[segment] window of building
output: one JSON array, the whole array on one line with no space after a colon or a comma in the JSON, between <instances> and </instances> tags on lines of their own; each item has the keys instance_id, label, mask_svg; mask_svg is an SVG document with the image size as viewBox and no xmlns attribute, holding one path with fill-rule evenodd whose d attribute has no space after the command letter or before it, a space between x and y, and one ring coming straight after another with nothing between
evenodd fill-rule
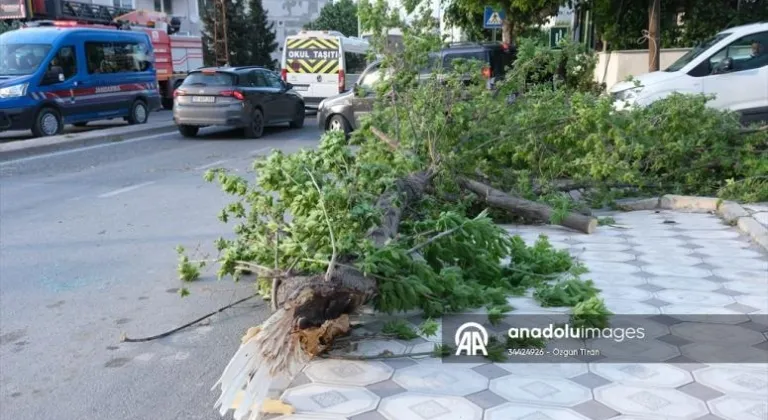
<instances>
[{"instance_id":1,"label":"window of building","mask_svg":"<svg viewBox=\"0 0 768 420\"><path fill-rule=\"evenodd\" d=\"M134 4L134 0L113 0L113 7L125 9L133 9L135 8Z\"/></svg>"},{"instance_id":2,"label":"window of building","mask_svg":"<svg viewBox=\"0 0 768 420\"><path fill-rule=\"evenodd\" d=\"M151 63L148 53L148 47L146 44L137 42L119 42L115 43L107 42L85 42L88 70L89 74L110 73L135 72L150 70Z\"/></svg>"}]
</instances>

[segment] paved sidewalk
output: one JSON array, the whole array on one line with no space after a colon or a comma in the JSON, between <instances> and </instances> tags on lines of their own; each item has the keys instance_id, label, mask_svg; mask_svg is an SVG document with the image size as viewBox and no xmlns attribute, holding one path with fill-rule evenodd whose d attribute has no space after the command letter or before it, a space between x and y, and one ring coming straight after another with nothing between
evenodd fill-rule
<instances>
[{"instance_id":1,"label":"paved sidewalk","mask_svg":"<svg viewBox=\"0 0 768 420\"><path fill-rule=\"evenodd\" d=\"M404 358L375 361L318 360L311 363L282 395L283 400L295 406L297 413L279 420L378 420L507 420L604 420L702 419L768 420L768 364L701 364L697 363L653 364L566 363L548 364L444 364L434 358ZM509 227L510 231L520 235L528 242L534 242L540 233L546 233L557 248L567 249L587 265L591 272L582 277L593 279L610 310L617 314L744 314L768 314L768 254L711 214L658 211L640 211L612 215L622 227L601 227L596 235L584 235L552 227ZM396 354L430 351L439 337L409 341L366 341L356 350L359 354L376 355L387 349ZM541 309L532 298L510 298L516 313L541 313L562 312L556 308ZM659 323L659 335L670 335L669 327Z\"/></svg>"}]
</instances>

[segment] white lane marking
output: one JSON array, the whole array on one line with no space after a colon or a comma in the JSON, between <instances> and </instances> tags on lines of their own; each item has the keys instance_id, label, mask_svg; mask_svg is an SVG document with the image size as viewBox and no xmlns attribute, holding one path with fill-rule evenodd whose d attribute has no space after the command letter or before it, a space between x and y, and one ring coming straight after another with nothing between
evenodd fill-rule
<instances>
[{"instance_id":1,"label":"white lane marking","mask_svg":"<svg viewBox=\"0 0 768 420\"><path fill-rule=\"evenodd\" d=\"M199 166L193 169L196 171L203 170L204 170L220 165L228 161L229 160L220 160L211 163Z\"/></svg>"},{"instance_id":2,"label":"white lane marking","mask_svg":"<svg viewBox=\"0 0 768 420\"><path fill-rule=\"evenodd\" d=\"M40 155L0 162L0 167L8 165L26 162L53 157L60 156L107 147L112 147L116 145L128 144L136 142L143 141L159 137L171 135L174 132L167 132L165 133L157 134L133 139L107 143L61 151Z\"/></svg>"},{"instance_id":3,"label":"white lane marking","mask_svg":"<svg viewBox=\"0 0 768 420\"><path fill-rule=\"evenodd\" d=\"M251 152L251 156L254 156L259 154L267 150L273 149L271 148L273 147L265 147L263 148L262 148L255 150Z\"/></svg>"},{"instance_id":4,"label":"white lane marking","mask_svg":"<svg viewBox=\"0 0 768 420\"><path fill-rule=\"evenodd\" d=\"M148 182L141 183L119 189L100 195L99 198L107 198L115 196L120 194L138 189L155 183L155 181L150 181Z\"/></svg>"}]
</instances>

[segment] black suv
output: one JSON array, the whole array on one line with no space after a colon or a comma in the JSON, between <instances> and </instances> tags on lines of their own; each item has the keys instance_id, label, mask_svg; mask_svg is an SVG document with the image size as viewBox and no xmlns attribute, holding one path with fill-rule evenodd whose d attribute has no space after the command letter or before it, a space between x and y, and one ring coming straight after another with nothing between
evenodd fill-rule
<instances>
[{"instance_id":1,"label":"black suv","mask_svg":"<svg viewBox=\"0 0 768 420\"><path fill-rule=\"evenodd\" d=\"M328 98L321 102L317 114L318 124L321 130L336 131L343 131L346 135L359 127L361 117L372 111L375 96L373 85L384 76L380 67L380 62L376 61L367 67L360 76L354 88L333 97ZM514 63L516 51L512 48L499 44L486 44L464 43L454 44L430 56L430 67L424 71L424 77L428 77L432 69L438 67L447 72L451 70L453 61L457 59L476 60L486 63L482 71L489 89L494 89L496 81L504 77L507 68Z\"/></svg>"},{"instance_id":2,"label":"black suv","mask_svg":"<svg viewBox=\"0 0 768 420\"><path fill-rule=\"evenodd\" d=\"M259 138L267 125L287 123L294 128L302 128L305 117L305 105L301 96L292 90L292 85L281 80L275 72L261 67L250 66L246 67L228 67L206 68L189 73L182 84L174 93L173 117L180 133L186 137L194 137L201 127L216 125L244 128L245 136L251 138Z\"/></svg>"}]
</instances>

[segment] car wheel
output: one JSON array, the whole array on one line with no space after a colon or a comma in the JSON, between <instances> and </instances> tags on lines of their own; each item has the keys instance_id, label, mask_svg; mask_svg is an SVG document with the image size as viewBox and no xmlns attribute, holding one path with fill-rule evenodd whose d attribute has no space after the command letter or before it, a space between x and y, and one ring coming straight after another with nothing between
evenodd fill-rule
<instances>
[{"instance_id":1,"label":"car wheel","mask_svg":"<svg viewBox=\"0 0 768 420\"><path fill-rule=\"evenodd\" d=\"M183 125L179 125L178 128L179 131L182 136L189 138L195 137L198 134L199 128L198 126Z\"/></svg>"},{"instance_id":2,"label":"car wheel","mask_svg":"<svg viewBox=\"0 0 768 420\"><path fill-rule=\"evenodd\" d=\"M54 108L47 107L40 110L37 115L34 124L32 128L32 132L35 137L43 137L61 134L63 130L63 122L60 113Z\"/></svg>"},{"instance_id":3,"label":"car wheel","mask_svg":"<svg viewBox=\"0 0 768 420\"><path fill-rule=\"evenodd\" d=\"M296 114L290 124L290 127L298 129L303 127L305 119L306 113L305 109L302 103L297 106Z\"/></svg>"},{"instance_id":4,"label":"car wheel","mask_svg":"<svg viewBox=\"0 0 768 420\"><path fill-rule=\"evenodd\" d=\"M346 118L339 114L336 114L331 117L328 123L327 127L327 131L333 131L342 132L348 136L351 131L349 124L346 119Z\"/></svg>"},{"instance_id":5,"label":"car wheel","mask_svg":"<svg viewBox=\"0 0 768 420\"><path fill-rule=\"evenodd\" d=\"M244 133L246 137L255 139L260 137L263 135L264 127L264 117L262 112L260 109L256 109L253 114L251 120L248 125L244 129Z\"/></svg>"},{"instance_id":6,"label":"car wheel","mask_svg":"<svg viewBox=\"0 0 768 420\"><path fill-rule=\"evenodd\" d=\"M147 106L142 100L137 99L133 103L131 107L129 116L127 118L128 124L144 124L147 122L149 113Z\"/></svg>"}]
</instances>

